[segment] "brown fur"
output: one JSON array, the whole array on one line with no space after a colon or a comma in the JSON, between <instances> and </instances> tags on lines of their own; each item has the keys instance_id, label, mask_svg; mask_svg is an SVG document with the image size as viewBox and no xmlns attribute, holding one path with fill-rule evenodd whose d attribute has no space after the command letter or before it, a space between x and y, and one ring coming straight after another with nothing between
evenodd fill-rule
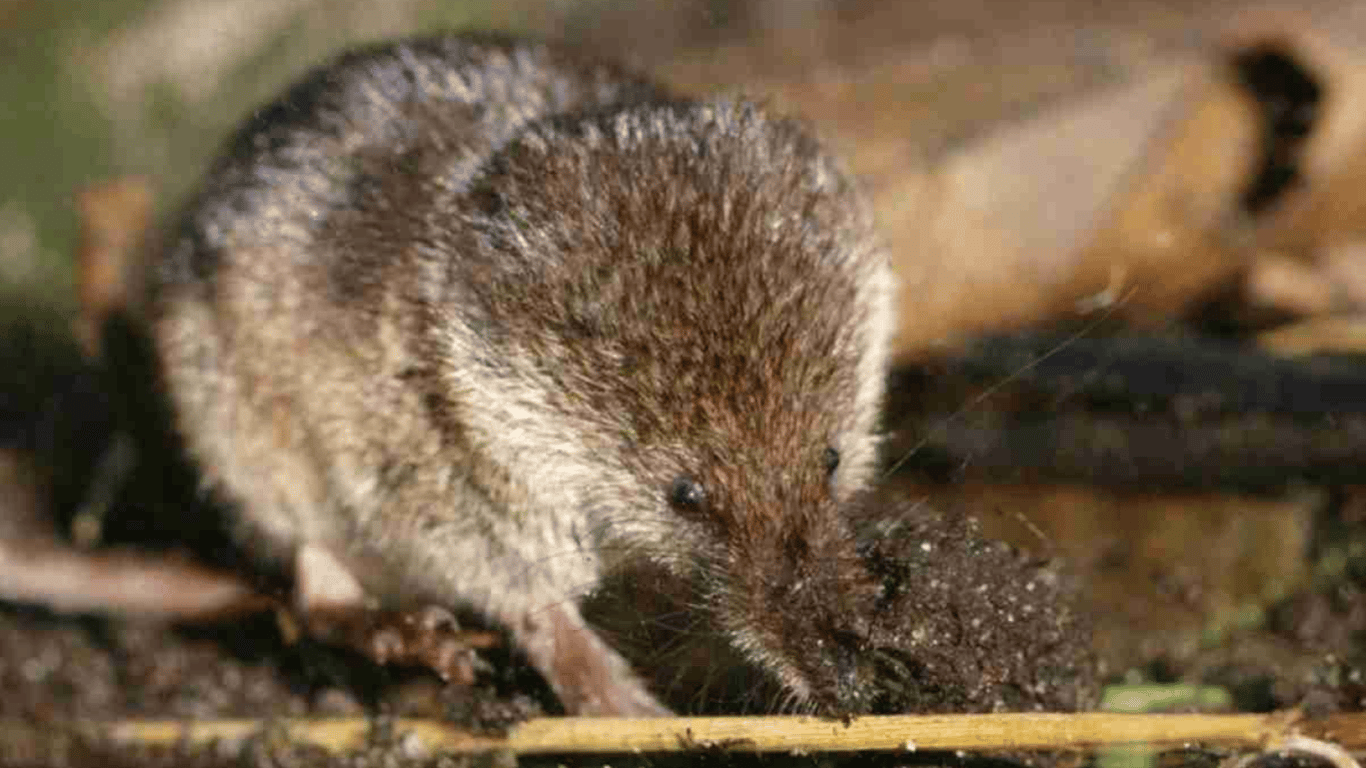
<instances>
[{"instance_id":1,"label":"brown fur","mask_svg":"<svg viewBox=\"0 0 1366 768\"><path fill-rule=\"evenodd\" d=\"M622 661L584 625L573 603L612 571L644 558L699 584L735 645L779 678L798 699L834 706L852 699L863 620L876 594L837 507L871 480L890 317L890 274L861 202L842 173L801 126L744 103L678 100L630 74L540 44L455 36L403 42L342 57L260 111L239 131L152 271L152 325L181 430L210 483L241 508L242 531L264 554L286 561L303 543L332 552L383 603L465 604L506 623L570 710L638 714L662 711ZM671 505L670 488L678 476L700 482L706 503ZM826 472L829 448L839 452L838 471Z\"/></svg>"}]
</instances>

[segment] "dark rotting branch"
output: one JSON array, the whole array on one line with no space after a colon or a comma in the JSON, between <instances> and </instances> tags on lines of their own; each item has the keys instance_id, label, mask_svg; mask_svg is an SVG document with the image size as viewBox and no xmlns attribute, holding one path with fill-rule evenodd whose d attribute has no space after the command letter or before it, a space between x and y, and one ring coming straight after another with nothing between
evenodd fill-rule
<instances>
[{"instance_id":1,"label":"dark rotting branch","mask_svg":"<svg viewBox=\"0 0 1366 768\"><path fill-rule=\"evenodd\" d=\"M1257 172L1242 194L1241 202L1244 210L1253 215L1261 213L1273 205L1300 176L1300 156L1306 141L1316 125L1324 98L1324 89L1313 74L1280 44L1264 43L1235 52L1231 62L1240 84L1252 94L1260 107L1261 127L1261 155Z\"/></svg>"}]
</instances>

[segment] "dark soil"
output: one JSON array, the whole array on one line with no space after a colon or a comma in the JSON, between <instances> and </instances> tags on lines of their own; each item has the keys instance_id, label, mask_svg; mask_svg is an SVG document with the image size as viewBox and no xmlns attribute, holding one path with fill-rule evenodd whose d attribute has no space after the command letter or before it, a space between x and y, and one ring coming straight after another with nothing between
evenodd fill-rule
<instances>
[{"instance_id":1,"label":"dark soil","mask_svg":"<svg viewBox=\"0 0 1366 768\"><path fill-rule=\"evenodd\" d=\"M34 608L8 607L0 615L0 718L11 727L0 736L0 765L485 765L488 759L436 759L420 755L384 725L391 716L438 718L475 730L495 732L523 718L556 711L556 704L534 673L505 649L483 653L488 665L474 686L445 685L424 670L381 668L350 651L303 639L288 643L275 614L261 613L216 623L157 625L90 617L59 617ZM1184 656L1158 644L1141 658L1107 659L1091 645L1089 627L1130 621L1124 612L1111 612L1092 578L1105 578L1103 567L1089 573L1060 569L1044 541L1031 554L984 537L971 517L950 503L941 511L893 490L870 499L853 513L865 550L888 588L877 632L884 671L875 707L880 711L947 712L1085 708L1093 705L1106 661L1111 675L1137 669L1154 681L1200 681L1228 688L1238 710L1258 711L1304 705L1314 714L1360 709L1365 695L1358 638L1366 623L1366 566L1342 554L1357 521L1355 495L1334 494L1317 520L1311 559L1338 563L1310 585L1269 606L1266 620ZM718 645L704 615L682 613L687 597L653 588L648 578L606 588L593 602L596 616L682 712L767 711L780 702L778 693ZM372 744L364 753L341 759L267 731L242 746L158 748L108 744L71 728L82 721L128 718L269 719L309 715L376 717ZM176 496L165 489L156 504L138 504L138 489L150 481L135 474L106 520L106 531L123 547L140 538L149 552L172 549L222 563L242 563L196 494ZM10 419L10 447L39 454L64 444L94 449L110 437L115 423L95 372L68 354L66 372L45 377L43 399L61 403L60 416L38 426ZM636 758L646 765L669 765L699 759L720 764L828 764L832 758L714 755ZM38 348L13 331L7 362L21 370ZM575 758L571 764L623 764L618 758ZM956 758L930 755L918 760L956 762ZM59 525L71 510L57 504ZM844 758L863 765L872 757ZM166 463L148 461L149 472Z\"/></svg>"}]
</instances>

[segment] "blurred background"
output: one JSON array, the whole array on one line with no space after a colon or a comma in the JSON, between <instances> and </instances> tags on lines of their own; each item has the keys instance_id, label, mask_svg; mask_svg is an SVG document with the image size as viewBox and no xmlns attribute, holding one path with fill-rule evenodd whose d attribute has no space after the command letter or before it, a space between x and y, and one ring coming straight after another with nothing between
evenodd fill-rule
<instances>
[{"instance_id":1,"label":"blurred background","mask_svg":"<svg viewBox=\"0 0 1366 768\"><path fill-rule=\"evenodd\" d=\"M144 227L172 213L236 122L287 83L346 46L428 30L479 28L530 32L633 63L684 93L744 93L811 120L862 180L879 217L902 283L898 363L911 379L896 404L892 449L905 460L905 493L981 517L986 530L1049 558L1062 557L1084 582L1084 605L1098 617L1097 646L1113 677L1208 682L1239 692L1238 708L1290 707L1315 697L1326 706L1359 708L1365 695L1366 547L1361 479L1366 470L1366 195L1366 3L1350 2L1247 3L1230 0L842 0L502 0L102 0L88 3L0 0L0 321L23 317L64 338L91 305L76 262L108 249L123 260ZM1 416L29 407L5 396L26 372L0 363ZM1033 342L972 350L985 334L1050 333ZM1126 333L1156 341L1124 347ZM1052 373L1037 363L1070 360Z\"/></svg>"},{"instance_id":2,"label":"blurred background","mask_svg":"<svg viewBox=\"0 0 1366 768\"><path fill-rule=\"evenodd\" d=\"M78 242L74 199L83 186L115 176L145 176L159 212L183 195L235 121L304 70L346 45L421 31L468 28L513 29L574 41L607 55L631 59L690 91L743 90L804 107L865 155L880 153L878 174L893 172L936 146L1064 94L1130 75L1166 50L1196 46L1229 3L1039 1L894 2L798 0L688 0L616 3L599 0L106 0L85 4L5 0L0 4L0 303L6 311L73 312L71 256ZM850 115L851 98L863 107Z\"/></svg>"}]
</instances>

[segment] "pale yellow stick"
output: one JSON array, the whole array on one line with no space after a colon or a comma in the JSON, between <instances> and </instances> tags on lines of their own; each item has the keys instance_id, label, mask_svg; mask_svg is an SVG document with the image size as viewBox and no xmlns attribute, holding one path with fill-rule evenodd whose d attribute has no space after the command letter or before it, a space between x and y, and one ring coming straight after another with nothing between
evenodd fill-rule
<instances>
[{"instance_id":1,"label":"pale yellow stick","mask_svg":"<svg viewBox=\"0 0 1366 768\"><path fill-rule=\"evenodd\" d=\"M1292 734L1293 715L1150 715L1085 713L1077 714L1010 714L858 717L848 721L786 716L639 719L574 718L538 718L515 726L505 738L478 735L439 721L411 719L391 720L394 733L427 753L466 753L501 750L524 754L563 753L677 752L715 747L740 751L791 752L835 752L861 750L965 750L1066 749L1142 743L1157 748L1196 744L1257 748L1277 747ZM191 722L145 720L83 723L83 729L95 736L147 745L241 740L268 727L283 729L291 739L341 753L362 746L375 723L363 718L332 719L226 720ZM1293 732L1308 731L1351 747L1366 746L1366 716L1338 716L1330 723L1299 722ZM31 726L0 726L8 731Z\"/></svg>"}]
</instances>

